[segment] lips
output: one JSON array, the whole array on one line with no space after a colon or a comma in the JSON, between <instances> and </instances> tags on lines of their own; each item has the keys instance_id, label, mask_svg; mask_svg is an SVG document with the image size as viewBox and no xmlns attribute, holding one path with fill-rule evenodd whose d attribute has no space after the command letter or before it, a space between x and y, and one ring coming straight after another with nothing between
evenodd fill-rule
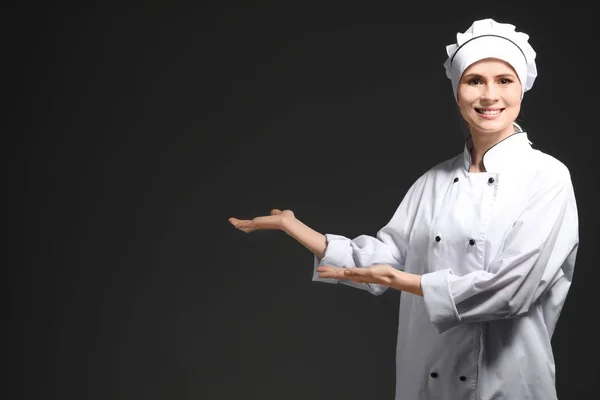
<instances>
[{"instance_id":1,"label":"lips","mask_svg":"<svg viewBox=\"0 0 600 400\"><path fill-rule=\"evenodd\" d=\"M491 116L500 114L504 109L505 108L475 108L476 112L482 115L487 115Z\"/></svg>"}]
</instances>

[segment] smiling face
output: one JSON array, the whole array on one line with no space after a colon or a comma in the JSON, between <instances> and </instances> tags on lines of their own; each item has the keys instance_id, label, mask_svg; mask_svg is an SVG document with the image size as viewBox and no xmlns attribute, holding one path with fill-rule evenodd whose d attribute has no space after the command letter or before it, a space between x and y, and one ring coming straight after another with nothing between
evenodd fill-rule
<instances>
[{"instance_id":1,"label":"smiling face","mask_svg":"<svg viewBox=\"0 0 600 400\"><path fill-rule=\"evenodd\" d=\"M514 133L513 123L519 115L522 95L521 84L514 69L507 63L498 59L484 59L470 65L464 72L458 85L457 92L458 105L462 116L468 124L472 135L482 137L486 136L490 139L500 140Z\"/></svg>"}]
</instances>

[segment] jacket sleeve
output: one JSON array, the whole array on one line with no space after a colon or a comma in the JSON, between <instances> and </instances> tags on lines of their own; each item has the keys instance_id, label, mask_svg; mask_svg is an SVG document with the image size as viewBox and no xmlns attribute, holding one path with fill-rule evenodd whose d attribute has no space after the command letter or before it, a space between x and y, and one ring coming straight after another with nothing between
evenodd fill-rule
<instances>
[{"instance_id":1,"label":"jacket sleeve","mask_svg":"<svg viewBox=\"0 0 600 400\"><path fill-rule=\"evenodd\" d=\"M326 234L327 246L323 259L314 256L313 276L312 280L329 283L338 283L338 279L320 278L316 270L318 266L328 265L345 268L363 268L378 264L388 264L397 269L402 270L404 266L409 235L416 217L418 205L423 194L423 190L427 175L423 175L410 187L391 219L386 225L377 232L376 236L361 235L353 239L334 234ZM366 290L375 295L381 295L388 287L384 285L361 283L341 279L340 283L360 289Z\"/></svg>"},{"instance_id":2,"label":"jacket sleeve","mask_svg":"<svg viewBox=\"0 0 600 400\"><path fill-rule=\"evenodd\" d=\"M559 281L560 297L563 301L571 282L579 240L577 207L570 176L533 195L528 204L506 236L502 249L485 270L476 271L462 276L454 275L451 269L445 269L422 275L421 283L423 291L425 305L430 319L440 333L462 323L476 322L514 317L527 312L532 304Z\"/></svg>"}]
</instances>

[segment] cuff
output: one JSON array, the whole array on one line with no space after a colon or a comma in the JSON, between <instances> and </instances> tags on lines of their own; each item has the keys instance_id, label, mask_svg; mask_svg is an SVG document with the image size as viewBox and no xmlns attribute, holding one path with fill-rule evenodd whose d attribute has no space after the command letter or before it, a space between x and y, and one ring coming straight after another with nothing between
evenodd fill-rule
<instances>
[{"instance_id":1,"label":"cuff","mask_svg":"<svg viewBox=\"0 0 600 400\"><path fill-rule=\"evenodd\" d=\"M450 291L449 277L452 273L451 269L447 269L421 275L421 285L426 309L430 320L434 325L440 334L460 323L460 318Z\"/></svg>"},{"instance_id":2,"label":"cuff","mask_svg":"<svg viewBox=\"0 0 600 400\"><path fill-rule=\"evenodd\" d=\"M315 281L337 284L340 280L331 278L320 278L319 273L316 268L323 265L330 265L338 267L343 267L345 257L348 251L350 239L343 236L330 234L326 234L327 245L324 256L321 260L316 256L314 256L313 275L312 280Z\"/></svg>"}]
</instances>

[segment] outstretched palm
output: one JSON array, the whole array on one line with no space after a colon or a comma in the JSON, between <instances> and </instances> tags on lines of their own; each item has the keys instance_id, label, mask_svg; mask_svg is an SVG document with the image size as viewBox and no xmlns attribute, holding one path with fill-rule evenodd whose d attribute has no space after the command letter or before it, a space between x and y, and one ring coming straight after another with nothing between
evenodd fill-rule
<instances>
[{"instance_id":1,"label":"outstretched palm","mask_svg":"<svg viewBox=\"0 0 600 400\"><path fill-rule=\"evenodd\" d=\"M248 233L261 229L281 229L283 225L283 220L295 218L294 213L290 210L286 210L272 209L270 215L266 216L259 216L249 220L241 220L233 217L229 218L229 221L233 226L242 231Z\"/></svg>"}]
</instances>

